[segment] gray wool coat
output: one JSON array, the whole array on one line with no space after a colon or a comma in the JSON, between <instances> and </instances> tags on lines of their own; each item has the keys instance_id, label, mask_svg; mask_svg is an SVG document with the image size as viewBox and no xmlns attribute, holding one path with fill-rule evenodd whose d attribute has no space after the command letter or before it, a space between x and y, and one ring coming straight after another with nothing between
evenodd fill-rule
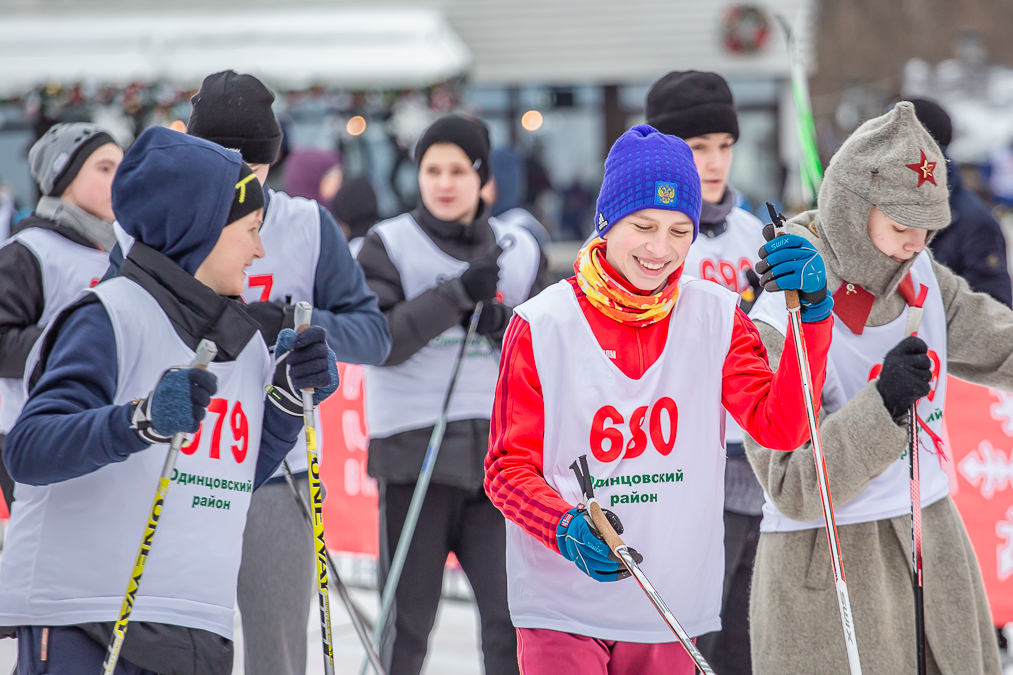
<instances>
[{"instance_id":1,"label":"gray wool coat","mask_svg":"<svg viewBox=\"0 0 1013 675\"><path fill-rule=\"evenodd\" d=\"M753 671L755 675L805 675L849 672L825 529L761 534L753 576L750 613ZM960 516L949 497L925 508L922 515L926 629L930 672L945 675L1001 675L997 641L977 560ZM892 675L916 672L912 579L910 518L906 516L838 528L864 675ZM906 422L894 422L872 381L839 411L822 417L821 433L834 503L841 505L855 498L906 449ZM938 263L934 263L948 322L947 358L950 375L972 382L1013 391L1013 311L984 294L971 292L966 282ZM823 517L810 444L789 453L764 449L747 437L747 456L763 488L784 515L801 521ZM904 306L902 298L879 298L867 325L881 325L897 317ZM774 369L780 359L785 337L767 323L756 323ZM788 231L808 237L820 248L819 238L810 230L790 223ZM828 291L833 293L842 282L828 272Z\"/></svg>"}]
</instances>

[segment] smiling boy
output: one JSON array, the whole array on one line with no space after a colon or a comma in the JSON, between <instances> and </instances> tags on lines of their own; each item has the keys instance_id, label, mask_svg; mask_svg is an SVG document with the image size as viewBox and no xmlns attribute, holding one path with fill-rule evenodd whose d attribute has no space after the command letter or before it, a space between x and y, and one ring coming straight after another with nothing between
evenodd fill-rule
<instances>
[{"instance_id":1,"label":"smiling boy","mask_svg":"<svg viewBox=\"0 0 1013 675\"><path fill-rule=\"evenodd\" d=\"M720 629L723 549L722 515L725 453L721 431L726 408L748 432L786 450L808 435L797 362L786 360L772 373L754 327L738 306L738 295L716 284L682 275L700 218L700 181L687 143L642 124L623 134L610 151L596 211L597 238L580 252L572 276L518 307L505 339L486 464L486 492L507 518L507 556L511 616L517 628L521 672L532 675L578 672L587 675L686 675L695 672L692 662L640 590L584 518L581 491L569 465L586 453L599 499L623 520L630 544L642 552L644 570L691 637ZM824 296L820 256L799 236L778 242L786 259L770 272L781 288L796 288L812 294L802 307L803 330L814 377L821 382L830 335L832 299ZM812 277L792 271L803 264L811 265Z\"/></svg>"},{"instance_id":2,"label":"smiling boy","mask_svg":"<svg viewBox=\"0 0 1013 675\"><path fill-rule=\"evenodd\" d=\"M311 327L292 339L293 349L272 359L256 324L234 298L246 287L246 269L264 253L259 237L264 197L253 171L232 150L156 126L144 132L127 153L112 185L112 204L118 223L136 240L116 276L87 291L53 318L29 361L28 401L7 439L3 459L18 485L0 571L0 625L16 631L19 641L18 673L93 674L101 669L113 623L117 618L171 437L178 432L198 434L181 452L161 511L116 674L182 673L225 675L233 669L232 626L243 531L251 493L269 477L293 445L302 426L301 411L289 411L264 394L281 385L294 398L300 389L314 387L316 403L335 391L338 375L322 327ZM219 352L206 371L187 366L202 338L215 342ZM214 421L204 417L213 400Z\"/></svg>"}]
</instances>

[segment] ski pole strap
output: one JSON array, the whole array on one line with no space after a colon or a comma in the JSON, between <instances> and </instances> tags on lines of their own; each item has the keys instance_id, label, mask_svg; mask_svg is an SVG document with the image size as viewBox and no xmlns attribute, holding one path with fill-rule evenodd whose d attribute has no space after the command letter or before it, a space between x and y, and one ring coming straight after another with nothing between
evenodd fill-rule
<instances>
[{"instance_id":1,"label":"ski pole strap","mask_svg":"<svg viewBox=\"0 0 1013 675\"><path fill-rule=\"evenodd\" d=\"M767 202L766 204L771 221L774 227L775 237L787 235L785 217L780 213L778 213L771 202ZM793 312L797 312L800 308L800 304L798 292L794 290L785 290L784 293L787 309Z\"/></svg>"}]
</instances>

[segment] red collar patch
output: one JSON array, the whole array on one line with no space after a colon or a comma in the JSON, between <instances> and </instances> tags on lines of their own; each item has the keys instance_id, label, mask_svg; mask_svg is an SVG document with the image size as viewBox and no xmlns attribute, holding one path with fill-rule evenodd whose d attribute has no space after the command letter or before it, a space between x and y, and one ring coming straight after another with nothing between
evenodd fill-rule
<instances>
[{"instance_id":1,"label":"red collar patch","mask_svg":"<svg viewBox=\"0 0 1013 675\"><path fill-rule=\"evenodd\" d=\"M862 335L876 297L857 284L844 282L833 295L834 301L833 312L848 328L853 334ZM915 293L913 281L909 272L901 282L897 290L909 306L922 307L927 297L928 287L924 285L920 285L919 293Z\"/></svg>"},{"instance_id":2,"label":"red collar patch","mask_svg":"<svg viewBox=\"0 0 1013 675\"><path fill-rule=\"evenodd\" d=\"M834 301L833 312L847 327L853 333L860 336L863 332L866 322L871 311L875 296L857 284L844 282L834 294Z\"/></svg>"},{"instance_id":3,"label":"red collar patch","mask_svg":"<svg viewBox=\"0 0 1013 675\"><path fill-rule=\"evenodd\" d=\"M908 168L918 173L918 183L917 187L919 188L927 181L937 186L937 184L934 178L934 171L938 162L929 162L923 150L921 150L921 159L919 163L910 164L904 165Z\"/></svg>"}]
</instances>

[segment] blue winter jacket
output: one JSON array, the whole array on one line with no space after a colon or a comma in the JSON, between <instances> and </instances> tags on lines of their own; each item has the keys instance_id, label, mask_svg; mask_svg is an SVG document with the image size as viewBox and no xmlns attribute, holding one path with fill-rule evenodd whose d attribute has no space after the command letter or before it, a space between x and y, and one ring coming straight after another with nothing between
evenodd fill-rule
<instances>
[{"instance_id":1,"label":"blue winter jacket","mask_svg":"<svg viewBox=\"0 0 1013 675\"><path fill-rule=\"evenodd\" d=\"M155 126L142 134L124 158L113 183L113 207L118 220L127 232L156 252L150 257L159 268L166 285L155 287L160 306L171 304L178 316L169 315L181 338L192 346L210 331L220 331L224 343L233 342L232 354L220 352L218 360L234 358L248 339L260 339L254 322L243 314L238 302L228 306L230 321L208 324L208 305L225 301L187 274L192 274L212 249L226 223L241 165L238 155L212 143ZM33 376L29 399L3 446L3 459L11 476L19 483L46 485L84 475L150 447L130 427L133 405L114 405L117 379L117 357L113 327L103 305L94 301L70 307L54 321L53 336L44 343L45 363ZM254 485L260 485L275 470L296 442L303 421L267 404ZM191 300L184 295L189 288L194 294Z\"/></svg>"},{"instance_id":2,"label":"blue winter jacket","mask_svg":"<svg viewBox=\"0 0 1013 675\"><path fill-rule=\"evenodd\" d=\"M1000 226L992 215L988 205L976 194L963 185L959 169L951 162L947 162L947 176L950 193L951 224L937 233L930 244L932 252L937 260L965 279L974 291L987 293L997 300L1009 306L1013 306L1013 291L1007 266L1006 243Z\"/></svg>"}]
</instances>

